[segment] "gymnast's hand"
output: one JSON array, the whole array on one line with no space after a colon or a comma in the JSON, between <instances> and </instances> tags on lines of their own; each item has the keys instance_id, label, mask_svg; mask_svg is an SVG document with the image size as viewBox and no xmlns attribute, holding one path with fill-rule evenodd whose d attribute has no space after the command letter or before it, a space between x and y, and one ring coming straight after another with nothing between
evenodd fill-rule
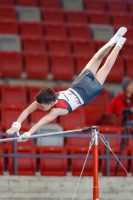
<instances>
[{"instance_id":1,"label":"gymnast's hand","mask_svg":"<svg viewBox=\"0 0 133 200\"><path fill-rule=\"evenodd\" d=\"M16 133L19 137L19 131L21 127L21 123L19 122L13 122L12 127L5 132L9 134L13 134Z\"/></svg>"},{"instance_id":2,"label":"gymnast's hand","mask_svg":"<svg viewBox=\"0 0 133 200\"><path fill-rule=\"evenodd\" d=\"M30 137L31 134L28 132L26 132L20 136L17 140L19 142L24 142L28 140L28 139L25 138Z\"/></svg>"},{"instance_id":3,"label":"gymnast's hand","mask_svg":"<svg viewBox=\"0 0 133 200\"><path fill-rule=\"evenodd\" d=\"M16 133L18 137L19 135L19 130L17 128L13 127L12 127L5 132L7 133L9 134L7 135L12 134Z\"/></svg>"}]
</instances>

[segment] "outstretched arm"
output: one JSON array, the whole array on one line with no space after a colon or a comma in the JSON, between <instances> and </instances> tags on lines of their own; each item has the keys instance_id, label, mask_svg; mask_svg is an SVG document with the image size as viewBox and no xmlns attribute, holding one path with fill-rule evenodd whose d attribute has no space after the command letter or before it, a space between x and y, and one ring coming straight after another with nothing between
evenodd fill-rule
<instances>
[{"instance_id":1,"label":"outstretched arm","mask_svg":"<svg viewBox=\"0 0 133 200\"><path fill-rule=\"evenodd\" d=\"M46 115L38 121L38 123L33 126L29 131L30 134L32 134L36 132L41 126L46 124L52 121L56 118L57 118L60 113L60 109L57 109L53 108L50 112L50 113Z\"/></svg>"},{"instance_id":2,"label":"outstretched arm","mask_svg":"<svg viewBox=\"0 0 133 200\"><path fill-rule=\"evenodd\" d=\"M38 121L38 123L33 126L30 130L19 137L18 140L19 142L24 141L28 140L25 138L28 137L32 134L36 132L41 126L46 124L50 122L60 115L64 114L62 113L62 109L58 108L53 108L50 112L50 113L46 115Z\"/></svg>"},{"instance_id":3,"label":"outstretched arm","mask_svg":"<svg viewBox=\"0 0 133 200\"><path fill-rule=\"evenodd\" d=\"M21 113L16 122L13 123L11 128L7 130L8 135L9 134L18 133L21 127L21 123L26 119L29 114L33 112L37 109L38 109L38 105L36 101L35 100L32 104Z\"/></svg>"}]
</instances>

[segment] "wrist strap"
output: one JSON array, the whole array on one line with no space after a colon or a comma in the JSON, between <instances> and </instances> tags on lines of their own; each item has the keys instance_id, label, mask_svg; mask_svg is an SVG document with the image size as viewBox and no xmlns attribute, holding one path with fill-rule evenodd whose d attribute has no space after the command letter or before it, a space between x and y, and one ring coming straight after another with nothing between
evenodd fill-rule
<instances>
[{"instance_id":1,"label":"wrist strap","mask_svg":"<svg viewBox=\"0 0 133 200\"><path fill-rule=\"evenodd\" d=\"M13 122L12 127L17 128L19 131L21 127L21 123L19 122Z\"/></svg>"},{"instance_id":2,"label":"wrist strap","mask_svg":"<svg viewBox=\"0 0 133 200\"><path fill-rule=\"evenodd\" d=\"M25 132L23 135L26 137L30 137L32 135L28 132Z\"/></svg>"}]
</instances>

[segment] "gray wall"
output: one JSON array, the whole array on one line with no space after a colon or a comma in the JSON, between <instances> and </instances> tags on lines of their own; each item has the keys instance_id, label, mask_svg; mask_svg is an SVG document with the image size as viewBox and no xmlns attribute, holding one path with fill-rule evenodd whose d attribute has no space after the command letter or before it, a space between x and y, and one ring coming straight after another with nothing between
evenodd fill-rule
<instances>
[{"instance_id":1,"label":"gray wall","mask_svg":"<svg viewBox=\"0 0 133 200\"><path fill-rule=\"evenodd\" d=\"M33 177L15 176L0 176L0 200L21 200L25 199L30 200L30 199L35 200L72 200L72 198L78 179L78 177L73 177L69 176L65 177L47 177L37 176ZM132 178L124 177L117 177L119 178L112 177L106 178L108 177L100 177L99 179L100 191L100 200L127 200L125 199L132 200L133 198L133 180ZM93 181L92 177L83 177L81 180L77 193L75 200L92 200L92 195Z\"/></svg>"}]
</instances>

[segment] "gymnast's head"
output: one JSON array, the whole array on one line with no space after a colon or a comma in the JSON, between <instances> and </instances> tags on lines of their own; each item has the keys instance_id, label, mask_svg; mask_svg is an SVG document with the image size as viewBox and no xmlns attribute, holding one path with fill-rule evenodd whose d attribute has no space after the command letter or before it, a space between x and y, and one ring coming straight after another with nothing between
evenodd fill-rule
<instances>
[{"instance_id":1,"label":"gymnast's head","mask_svg":"<svg viewBox=\"0 0 133 200\"><path fill-rule=\"evenodd\" d=\"M54 105L56 101L56 97L55 92L54 90L48 87L44 87L46 88L41 89L37 95L35 97L36 102L37 102L40 109L44 111L46 111L52 108Z\"/></svg>"}]
</instances>

